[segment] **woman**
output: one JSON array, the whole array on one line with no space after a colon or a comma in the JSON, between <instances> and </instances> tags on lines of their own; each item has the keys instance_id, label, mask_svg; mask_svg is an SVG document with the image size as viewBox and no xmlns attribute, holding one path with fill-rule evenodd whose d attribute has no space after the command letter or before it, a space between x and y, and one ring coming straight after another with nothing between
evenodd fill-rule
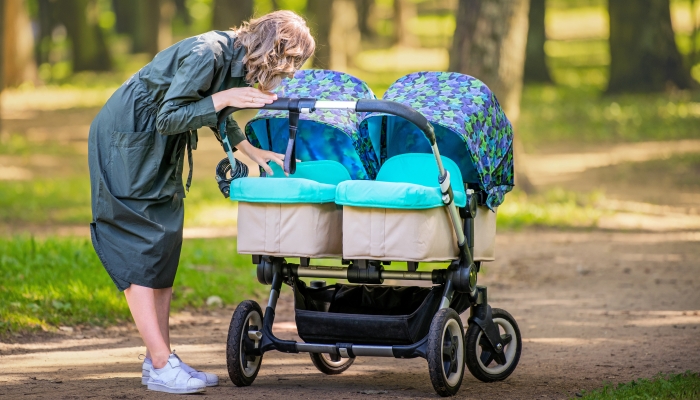
<instances>
[{"instance_id":1,"label":"woman","mask_svg":"<svg viewBox=\"0 0 700 400\"><path fill-rule=\"evenodd\" d=\"M259 108L276 100L276 95L269 93L284 77L293 75L313 53L315 45L304 20L292 12L278 11L245 23L238 29L226 32L214 31L184 40L157 54L154 59L120 87L108 101L91 125L89 140L89 164L91 180L93 222L91 228L93 245L106 270L119 290L124 292L133 318L147 348L142 381L149 389L171 393L193 393L218 384L217 376L192 369L171 352L168 325L171 295L182 243L185 190L182 177L185 153L189 163L188 189L192 175L192 149L196 149L196 130L204 126L216 127L217 112L228 106L243 108ZM283 165L283 155L255 148L248 142L235 121L229 120L227 133L233 145L272 175L268 161Z\"/></svg>"}]
</instances>

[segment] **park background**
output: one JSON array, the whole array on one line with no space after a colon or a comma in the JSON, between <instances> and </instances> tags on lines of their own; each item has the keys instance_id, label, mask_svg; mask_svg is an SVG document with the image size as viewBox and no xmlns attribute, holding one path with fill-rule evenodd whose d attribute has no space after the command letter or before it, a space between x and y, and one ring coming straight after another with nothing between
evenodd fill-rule
<instances>
[{"instance_id":1,"label":"park background","mask_svg":"<svg viewBox=\"0 0 700 400\"><path fill-rule=\"evenodd\" d=\"M516 138L516 187L498 211L498 231L562 236L571 232L675 232L700 242L700 21L700 2L689 0L245 0L0 0L1 89L0 103L0 341L19 342L35 335L79 334L95 327L120 326L130 321L127 305L101 267L89 241L90 193L87 165L87 137L90 122L116 88L162 49L186 37L214 29L224 29L276 9L290 9L305 16L317 41L316 57L305 66L344 71L366 81L378 97L399 77L418 70L451 70L476 76L494 90L514 125ZM204 312L234 306L246 297L263 298L265 288L258 284L250 258L236 255L236 205L222 198L214 179L214 166L225 154L207 129L201 131L199 149L194 152L194 181L186 200L185 242L173 300L175 310ZM243 111L237 118L242 125L255 114ZM588 273L579 265L567 265L583 276Z\"/></svg>"}]
</instances>

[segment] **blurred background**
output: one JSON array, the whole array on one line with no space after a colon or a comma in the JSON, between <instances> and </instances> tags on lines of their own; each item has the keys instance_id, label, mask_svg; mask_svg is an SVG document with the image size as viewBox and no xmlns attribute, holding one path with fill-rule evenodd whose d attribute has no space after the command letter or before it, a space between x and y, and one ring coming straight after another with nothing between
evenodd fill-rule
<instances>
[{"instance_id":1,"label":"blurred background","mask_svg":"<svg viewBox=\"0 0 700 400\"><path fill-rule=\"evenodd\" d=\"M368 82L379 98L395 79L417 70L451 70L476 76L494 90L516 129L516 187L499 210L499 230L607 230L700 231L700 75L700 3L693 0L325 0L0 0L0 276L0 334L38 328L50 330L61 324L104 324L129 318L126 305L104 273L89 242L90 192L87 166L87 137L90 122L114 90L162 49L186 37L214 29L223 30L276 9L289 9L306 16L318 44L316 55L306 66L344 71ZM220 195L214 180L214 165L225 156L208 130L202 130L195 158L195 179L186 201L186 239L174 303L176 308L230 305L259 290L249 258L235 256L236 208ZM253 115L244 113L237 118L242 125Z\"/></svg>"}]
</instances>

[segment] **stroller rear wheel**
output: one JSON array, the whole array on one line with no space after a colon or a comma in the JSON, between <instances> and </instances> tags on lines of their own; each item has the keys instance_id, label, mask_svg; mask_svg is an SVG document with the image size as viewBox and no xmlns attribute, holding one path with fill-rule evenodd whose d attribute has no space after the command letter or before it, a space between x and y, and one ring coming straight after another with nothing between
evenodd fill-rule
<instances>
[{"instance_id":1,"label":"stroller rear wheel","mask_svg":"<svg viewBox=\"0 0 700 400\"><path fill-rule=\"evenodd\" d=\"M474 323L469 325L466 335L466 364L473 376L484 382L491 382L504 380L514 371L519 361L522 345L520 331L514 318L505 310L493 308L492 313L493 322L497 325L505 344L503 352L506 360L505 364L500 364L494 360L492 354L494 350L478 325Z\"/></svg>"},{"instance_id":2,"label":"stroller rear wheel","mask_svg":"<svg viewBox=\"0 0 700 400\"><path fill-rule=\"evenodd\" d=\"M436 392L443 397L455 395L461 386L464 373L465 352L463 326L459 316L452 308L446 308L438 311L432 320L428 336L427 357L431 381Z\"/></svg>"},{"instance_id":3,"label":"stroller rear wheel","mask_svg":"<svg viewBox=\"0 0 700 400\"><path fill-rule=\"evenodd\" d=\"M261 365L262 355L258 356L250 354L246 354L246 350L256 345L254 341L249 335L250 330L258 331L262 329L262 312L260 307L256 301L246 300L239 304L234 313L230 325L228 334L226 354L227 360L227 367L230 379L237 386L248 386L252 384L258 373Z\"/></svg>"},{"instance_id":4,"label":"stroller rear wheel","mask_svg":"<svg viewBox=\"0 0 700 400\"><path fill-rule=\"evenodd\" d=\"M336 356L338 360L333 360L334 356L320 353L309 353L311 359L315 367L321 372L328 375L335 375L340 374L348 369L354 362L356 358L351 358L343 359Z\"/></svg>"}]
</instances>

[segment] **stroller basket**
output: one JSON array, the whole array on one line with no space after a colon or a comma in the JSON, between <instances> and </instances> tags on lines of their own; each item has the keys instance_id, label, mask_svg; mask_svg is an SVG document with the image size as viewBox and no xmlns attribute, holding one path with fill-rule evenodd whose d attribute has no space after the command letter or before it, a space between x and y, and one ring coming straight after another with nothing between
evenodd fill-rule
<instances>
[{"instance_id":1,"label":"stroller basket","mask_svg":"<svg viewBox=\"0 0 700 400\"><path fill-rule=\"evenodd\" d=\"M357 285L338 284L316 288L306 286L303 281L296 280L294 287L294 295L296 322L299 336L306 342L333 344L340 342L363 344L406 345L415 343L427 335L432 318L439 308L443 288L437 287ZM467 297L456 293L450 306L460 313L470 306Z\"/></svg>"}]
</instances>

